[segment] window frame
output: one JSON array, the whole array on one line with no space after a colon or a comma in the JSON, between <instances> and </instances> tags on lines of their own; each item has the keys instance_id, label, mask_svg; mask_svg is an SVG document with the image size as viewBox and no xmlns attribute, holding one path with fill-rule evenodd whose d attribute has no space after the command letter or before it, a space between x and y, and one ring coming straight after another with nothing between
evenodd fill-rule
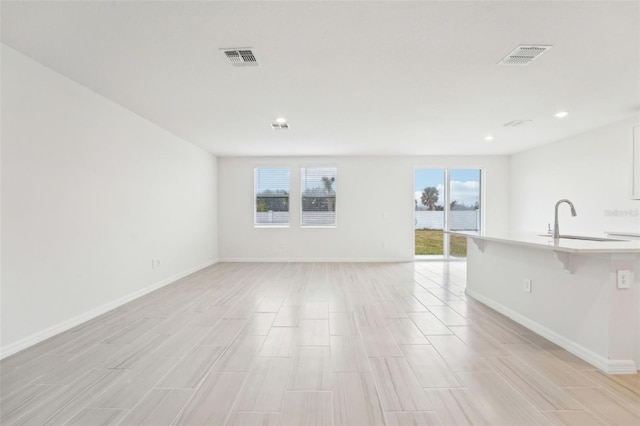
<instances>
[{"instance_id":1,"label":"window frame","mask_svg":"<svg viewBox=\"0 0 640 426\"><path fill-rule=\"evenodd\" d=\"M265 166L254 166L253 193L253 227L256 229L269 229L280 228L285 229L291 227L291 167L288 166L269 165ZM258 174L258 169L280 169L287 170L288 175L287 179L289 184L288 191L288 213L289 215L287 223L258 223L257 218L258 211L257 210L257 202L258 194L257 190Z\"/></svg>"},{"instance_id":2,"label":"window frame","mask_svg":"<svg viewBox=\"0 0 640 426\"><path fill-rule=\"evenodd\" d=\"M338 226L338 204L339 198L337 189L338 175L338 167L335 165L314 165L310 166L306 166L300 167L300 194L299 198L300 204L300 228L305 229L336 229ZM335 203L334 208L335 218L333 224L323 225L314 224L312 225L307 225L303 224L304 208L303 198L304 196L304 191L302 186L304 181L303 178L303 170L307 170L310 169L331 169L335 170L334 176L335 180ZM306 172L304 174L306 177Z\"/></svg>"}]
</instances>

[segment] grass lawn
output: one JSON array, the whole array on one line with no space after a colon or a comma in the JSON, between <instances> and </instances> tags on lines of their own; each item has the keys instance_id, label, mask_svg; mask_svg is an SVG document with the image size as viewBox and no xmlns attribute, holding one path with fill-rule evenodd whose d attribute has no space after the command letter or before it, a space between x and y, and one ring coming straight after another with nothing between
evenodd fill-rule
<instances>
[{"instance_id":1,"label":"grass lawn","mask_svg":"<svg viewBox=\"0 0 640 426\"><path fill-rule=\"evenodd\" d=\"M423 229L417 229L415 232L415 255L443 255L443 230ZM456 236L450 235L450 255L454 257L466 257L466 237Z\"/></svg>"}]
</instances>

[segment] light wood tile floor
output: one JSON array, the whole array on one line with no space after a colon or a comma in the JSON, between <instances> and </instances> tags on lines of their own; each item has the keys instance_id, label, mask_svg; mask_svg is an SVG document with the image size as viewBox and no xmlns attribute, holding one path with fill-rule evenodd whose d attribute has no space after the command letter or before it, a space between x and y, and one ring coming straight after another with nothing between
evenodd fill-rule
<instances>
[{"instance_id":1,"label":"light wood tile floor","mask_svg":"<svg viewBox=\"0 0 640 426\"><path fill-rule=\"evenodd\" d=\"M0 363L0 423L4 425L244 425L459 425L476 424L517 425L640 425L640 375L608 376L566 351L481 304L465 296L466 267L464 262L418 262L373 264L326 263L217 264L10 357Z\"/></svg>"}]
</instances>

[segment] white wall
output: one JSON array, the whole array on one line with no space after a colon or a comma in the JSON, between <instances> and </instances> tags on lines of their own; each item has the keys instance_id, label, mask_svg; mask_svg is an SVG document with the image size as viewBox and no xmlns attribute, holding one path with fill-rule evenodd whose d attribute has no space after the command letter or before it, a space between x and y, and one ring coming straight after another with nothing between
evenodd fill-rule
<instances>
[{"instance_id":1,"label":"white wall","mask_svg":"<svg viewBox=\"0 0 640 426\"><path fill-rule=\"evenodd\" d=\"M630 200L631 164L631 127L639 118L632 118L511 156L511 169L510 222L512 231L540 232L546 230L548 222L553 226L554 205L559 199L568 198L574 203L578 216L572 218L567 204L560 206L559 219L561 233L569 234L601 235L606 231L640 232L640 200ZM610 214L616 211L622 215L616 216Z\"/></svg>"},{"instance_id":2,"label":"white wall","mask_svg":"<svg viewBox=\"0 0 640 426\"><path fill-rule=\"evenodd\" d=\"M509 157L489 157L281 157L277 158L221 157L218 161L218 187L219 243L221 260L324 260L328 261L367 260L412 260L414 256L413 238L414 232L414 167L428 167L483 168L485 172L485 184L486 228L494 232L504 232L508 229ZM337 166L337 200L338 226L334 229L300 229L300 167ZM254 228L253 223L253 168L270 166L291 168L291 228Z\"/></svg>"},{"instance_id":3,"label":"white wall","mask_svg":"<svg viewBox=\"0 0 640 426\"><path fill-rule=\"evenodd\" d=\"M215 261L217 257L217 217L216 198L217 161L215 157L165 131L116 104L40 65L4 45L2 51L2 341L3 357L119 303ZM160 268L152 269L151 260L160 258Z\"/></svg>"}]
</instances>

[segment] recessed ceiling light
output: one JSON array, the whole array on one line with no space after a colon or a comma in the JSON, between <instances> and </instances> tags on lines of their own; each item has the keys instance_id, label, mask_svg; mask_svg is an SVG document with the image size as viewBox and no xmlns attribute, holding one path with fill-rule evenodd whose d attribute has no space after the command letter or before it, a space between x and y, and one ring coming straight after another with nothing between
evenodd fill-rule
<instances>
[{"instance_id":1,"label":"recessed ceiling light","mask_svg":"<svg viewBox=\"0 0 640 426\"><path fill-rule=\"evenodd\" d=\"M280 117L280 118L275 119L276 123L283 124L287 122L288 121L284 118Z\"/></svg>"},{"instance_id":2,"label":"recessed ceiling light","mask_svg":"<svg viewBox=\"0 0 640 426\"><path fill-rule=\"evenodd\" d=\"M495 138L491 135L487 135L484 139L487 141L491 141Z\"/></svg>"},{"instance_id":3,"label":"recessed ceiling light","mask_svg":"<svg viewBox=\"0 0 640 426\"><path fill-rule=\"evenodd\" d=\"M557 112L555 115L556 118L563 118L567 116L568 114L568 112L566 111L559 111L561 112Z\"/></svg>"}]
</instances>

